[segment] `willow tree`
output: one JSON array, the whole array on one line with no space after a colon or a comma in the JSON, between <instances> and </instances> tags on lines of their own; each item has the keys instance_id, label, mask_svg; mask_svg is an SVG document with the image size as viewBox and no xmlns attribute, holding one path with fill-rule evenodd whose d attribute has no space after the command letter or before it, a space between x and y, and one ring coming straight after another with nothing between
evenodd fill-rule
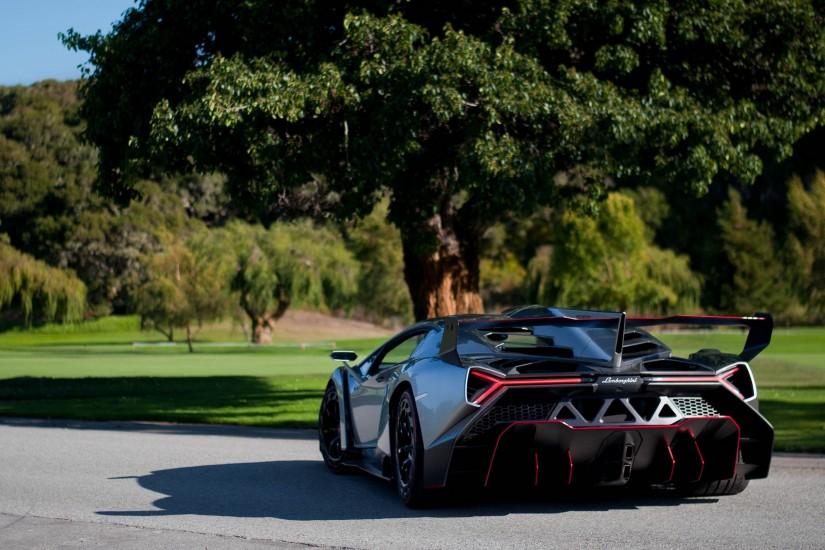
<instances>
[{"instance_id":1,"label":"willow tree","mask_svg":"<svg viewBox=\"0 0 825 550\"><path fill-rule=\"evenodd\" d=\"M53 321L68 322L81 320L86 307L86 287L71 271L55 268L15 249L0 234L0 310L11 310L21 314L25 324L29 325L34 321Z\"/></svg>"},{"instance_id":2,"label":"willow tree","mask_svg":"<svg viewBox=\"0 0 825 550\"><path fill-rule=\"evenodd\" d=\"M276 320L281 318L290 306L302 306L323 310L348 308L357 291L358 265L339 234L327 228L314 226L308 221L297 223L275 223L269 228L237 222L230 224L216 240L224 250L232 250L235 258L231 286L237 297L239 306L249 320L251 327L251 339L253 343L271 343Z\"/></svg>"},{"instance_id":3,"label":"willow tree","mask_svg":"<svg viewBox=\"0 0 825 550\"><path fill-rule=\"evenodd\" d=\"M193 233L188 239L169 238L161 251L144 257L145 279L137 290L136 310L145 321L173 342L175 327L184 329L189 352L193 352L193 340L205 322L219 319L228 311L230 302L228 284L234 266L230 252L217 245L208 230Z\"/></svg>"},{"instance_id":4,"label":"willow tree","mask_svg":"<svg viewBox=\"0 0 825 550\"><path fill-rule=\"evenodd\" d=\"M259 215L274 213L285 192L321 175L338 198L337 213L345 217L366 215L384 190L391 192L389 218L401 231L407 281L417 318L483 308L479 292L479 242L482 231L506 212L524 212L574 196L588 200L601 196L606 178L638 184L681 185L701 194L716 177L750 182L760 173L764 160L786 157L799 137L822 122L825 105L825 23L821 1L777 0L714 2L644 0L621 2L511 0L497 3L450 0L438 2L284 0L280 1L142 0L106 35L81 36L70 31L65 38L67 46L91 53L83 94L88 137L100 147L100 173L104 188L117 197L131 194L131 176L156 169L226 173L233 196Z\"/></svg>"}]
</instances>

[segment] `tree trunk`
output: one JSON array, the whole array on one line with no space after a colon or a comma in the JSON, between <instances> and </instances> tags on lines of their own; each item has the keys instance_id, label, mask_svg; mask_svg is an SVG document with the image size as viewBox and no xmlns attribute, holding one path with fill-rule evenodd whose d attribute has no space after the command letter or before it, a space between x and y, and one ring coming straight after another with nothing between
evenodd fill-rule
<instances>
[{"instance_id":1,"label":"tree trunk","mask_svg":"<svg viewBox=\"0 0 825 550\"><path fill-rule=\"evenodd\" d=\"M270 344L272 341L272 335L274 327L276 321L282 317L289 306L290 300L282 289L278 291L280 297L275 310L261 313L256 312L247 307L244 308L252 323L252 331L251 342L257 344Z\"/></svg>"},{"instance_id":2,"label":"tree trunk","mask_svg":"<svg viewBox=\"0 0 825 550\"><path fill-rule=\"evenodd\" d=\"M460 227L455 216L438 214L427 220L427 225L436 238L435 250L424 250L421 246L421 233L401 231L404 253L404 275L413 303L415 319L419 320L461 313L483 313L484 309L479 289L479 250L480 232Z\"/></svg>"},{"instance_id":3,"label":"tree trunk","mask_svg":"<svg viewBox=\"0 0 825 550\"><path fill-rule=\"evenodd\" d=\"M272 336L274 321L270 316L265 315L252 318L252 343L259 344L270 344L272 341Z\"/></svg>"},{"instance_id":4,"label":"tree trunk","mask_svg":"<svg viewBox=\"0 0 825 550\"><path fill-rule=\"evenodd\" d=\"M189 353L193 353L192 336L191 329L189 325L187 323L186 328L186 333L188 349Z\"/></svg>"}]
</instances>

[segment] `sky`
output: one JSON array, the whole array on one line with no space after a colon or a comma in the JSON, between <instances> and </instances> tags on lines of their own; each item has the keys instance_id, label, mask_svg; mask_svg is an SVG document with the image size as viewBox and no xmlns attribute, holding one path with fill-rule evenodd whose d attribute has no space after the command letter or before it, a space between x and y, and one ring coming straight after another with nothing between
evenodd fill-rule
<instances>
[{"instance_id":1,"label":"sky","mask_svg":"<svg viewBox=\"0 0 825 550\"><path fill-rule=\"evenodd\" d=\"M57 36L59 32L64 32L71 27L83 34L91 34L99 30L107 33L126 9L134 5L134 0L0 0L0 85L30 84L43 79L55 79L62 80L79 78L80 72L78 65L88 60L86 53L71 52L62 45Z\"/></svg>"}]
</instances>

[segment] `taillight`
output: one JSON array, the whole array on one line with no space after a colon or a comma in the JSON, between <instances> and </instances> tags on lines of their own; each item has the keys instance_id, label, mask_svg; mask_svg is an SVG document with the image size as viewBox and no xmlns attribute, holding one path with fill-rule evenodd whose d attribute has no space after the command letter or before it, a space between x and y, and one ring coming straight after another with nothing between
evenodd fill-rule
<instances>
[{"instance_id":1,"label":"taillight","mask_svg":"<svg viewBox=\"0 0 825 550\"><path fill-rule=\"evenodd\" d=\"M491 395L497 390L501 383L500 379L471 368L467 379L466 396L468 402L478 405L485 399Z\"/></svg>"},{"instance_id":2,"label":"taillight","mask_svg":"<svg viewBox=\"0 0 825 550\"><path fill-rule=\"evenodd\" d=\"M751 372L745 365L740 364L720 374L719 378L722 383L732 391L744 400L750 399L756 396L756 390L754 381Z\"/></svg>"},{"instance_id":3,"label":"taillight","mask_svg":"<svg viewBox=\"0 0 825 550\"><path fill-rule=\"evenodd\" d=\"M540 386L563 385L573 385L582 383L582 377L536 378L502 378L491 375L476 369L471 369L468 374L466 392L466 397L468 402L475 405L479 405L484 401L495 394L502 388L514 386Z\"/></svg>"}]
</instances>

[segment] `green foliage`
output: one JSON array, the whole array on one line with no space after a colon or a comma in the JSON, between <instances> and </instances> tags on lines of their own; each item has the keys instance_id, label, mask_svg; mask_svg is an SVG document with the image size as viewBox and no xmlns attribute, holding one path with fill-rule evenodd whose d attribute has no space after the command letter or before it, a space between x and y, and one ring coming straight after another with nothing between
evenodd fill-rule
<instances>
[{"instance_id":1,"label":"green foliage","mask_svg":"<svg viewBox=\"0 0 825 550\"><path fill-rule=\"evenodd\" d=\"M27 87L0 88L0 223L14 246L54 266L72 268L87 285L89 306L99 313L114 308L121 311L131 309L134 287L140 280L140 257L160 250L160 233L180 231L190 224L189 217L219 220L227 214L222 177L193 175L185 178L164 178L161 184L143 180L134 182L137 197L128 204L120 206L97 194L93 188L96 177L97 150L81 140L83 125L78 113L77 83L46 81Z\"/></svg>"},{"instance_id":2,"label":"green foliage","mask_svg":"<svg viewBox=\"0 0 825 550\"><path fill-rule=\"evenodd\" d=\"M350 224L346 229L347 245L361 266L356 301L356 311L360 317L380 324L396 322L407 323L413 318L409 293L404 283L402 245L399 230L387 222L388 201L381 201L369 215Z\"/></svg>"},{"instance_id":3,"label":"green foliage","mask_svg":"<svg viewBox=\"0 0 825 550\"><path fill-rule=\"evenodd\" d=\"M810 321L822 323L825 319L825 172L817 171L807 190L798 176L789 182L788 193L789 217L789 234L787 243L790 259L788 267L799 301L804 304Z\"/></svg>"},{"instance_id":4,"label":"green foliage","mask_svg":"<svg viewBox=\"0 0 825 550\"><path fill-rule=\"evenodd\" d=\"M589 204L603 193L606 176L634 184L679 187L701 194L717 178L753 182L765 162L789 156L792 143L823 121L825 86L825 27L821 3L812 0L744 2L668 2L516 1L504 6L450 1L434 6L411 2L263 2L226 3L144 0L108 33L85 37L70 31L63 39L69 47L90 52L89 78L83 88L88 137L100 147L100 172L107 192L120 198L133 192L130 176L155 169L227 173L230 191L253 212L270 211L285 191L322 176L339 198L339 215L360 217L368 214L385 189L391 190L390 219L401 231L408 268L436 276L408 277L419 317L445 281L455 284L453 302L481 305L457 294L478 291L478 243L485 229L509 212L524 212L574 196ZM558 173L580 174L584 177L556 178Z\"/></svg>"},{"instance_id":5,"label":"green foliage","mask_svg":"<svg viewBox=\"0 0 825 550\"><path fill-rule=\"evenodd\" d=\"M543 254L537 257L530 267L533 279L538 279L536 300L542 303L558 303L598 309L627 310L646 312L666 312L675 309L690 310L696 307L700 286L699 278L690 271L687 258L653 246L646 235L644 225L637 213L633 200L621 194L611 192L597 215L593 217L568 212L563 216L551 255Z\"/></svg>"},{"instance_id":6,"label":"green foliage","mask_svg":"<svg viewBox=\"0 0 825 550\"><path fill-rule=\"evenodd\" d=\"M554 3L524 1L509 9L466 5L427 10L405 5L345 3L332 10L309 4L249 2L242 9L218 4L193 10L191 4L148 1L128 12L110 35L85 37L69 32L66 45L92 53L90 79L85 91L91 137L102 146L104 168L114 170L156 155L180 167L183 154L194 154L194 163L246 169L267 184L303 183L314 166L299 162L320 153L336 163L349 153L344 172L367 171L376 179L344 178L362 192L387 182L391 187L440 137L422 132L444 127L454 142L443 161L473 171L457 175L459 187L498 192L507 180L524 184L512 199L528 200L549 183L535 172L542 167L569 169L574 152L620 177L636 175L703 188L721 171L750 182L760 171L759 146L779 156L822 116L823 77L818 69L825 57L819 8L811 2L773 2L677 6L659 2L595 4L579 0ZM299 145L296 136L337 145L316 154ZM629 154L650 151L652 162L635 162ZM125 93L115 108L102 100ZM219 146L237 138L242 141L227 152ZM382 127L381 136L360 130ZM303 169L305 174L284 171L287 166ZM93 117L102 108L112 116ZM163 64L155 52L165 52Z\"/></svg>"},{"instance_id":7,"label":"green foliage","mask_svg":"<svg viewBox=\"0 0 825 550\"><path fill-rule=\"evenodd\" d=\"M187 242L173 237L163 250L144 259L146 281L138 288L136 310L145 321L166 335L170 342L174 340L174 328L181 327L185 329L190 350L192 350L193 329L199 330L205 322L221 318L227 312L229 305L228 283L233 266L232 259L223 248L217 247L207 231L203 230L189 238Z\"/></svg>"},{"instance_id":8,"label":"green foliage","mask_svg":"<svg viewBox=\"0 0 825 550\"><path fill-rule=\"evenodd\" d=\"M482 242L483 250L480 266L480 283L482 296L489 311L501 310L523 303L526 297L524 291L526 282L527 272L517 256L518 246L515 246L507 226L500 223L491 227L486 231Z\"/></svg>"},{"instance_id":9,"label":"green foliage","mask_svg":"<svg viewBox=\"0 0 825 550\"><path fill-rule=\"evenodd\" d=\"M654 187L637 187L639 188L623 189L621 193L632 198L636 206L636 210L644 223L647 236L649 240L653 239L670 212L670 208L665 195L661 190Z\"/></svg>"},{"instance_id":10,"label":"green foliage","mask_svg":"<svg viewBox=\"0 0 825 550\"><path fill-rule=\"evenodd\" d=\"M252 341L262 343L270 341L274 322L291 306L305 307L323 310L349 308L357 291L358 265L339 234L329 228L313 226L310 221L288 223L279 222L266 229L261 226L233 222L215 236L223 249L234 251L235 265L231 286L238 295L240 307L252 322Z\"/></svg>"},{"instance_id":11,"label":"green foliage","mask_svg":"<svg viewBox=\"0 0 825 550\"><path fill-rule=\"evenodd\" d=\"M77 84L46 81L27 87L0 87L0 223L14 246L54 265L76 267L64 257L67 247L62 246L77 226L79 217L89 222L88 211L101 209L103 203L92 191L97 158L96 149L81 142L80 136L84 126L78 114L79 104L76 93ZM90 297L94 302L95 288L90 288Z\"/></svg>"},{"instance_id":12,"label":"green foliage","mask_svg":"<svg viewBox=\"0 0 825 550\"><path fill-rule=\"evenodd\" d=\"M791 307L792 296L784 271L784 258L777 250L774 231L767 222L749 219L738 192L731 188L727 200L717 213L724 262L723 291L720 305L722 310L749 313L757 311L769 311L780 316Z\"/></svg>"},{"instance_id":13,"label":"green foliage","mask_svg":"<svg viewBox=\"0 0 825 550\"><path fill-rule=\"evenodd\" d=\"M86 289L82 282L76 278L72 272L50 267L46 264L14 249L7 241L4 235L0 235L0 310L21 311L26 326L34 322L55 321L70 322L82 319L86 303Z\"/></svg>"}]
</instances>

